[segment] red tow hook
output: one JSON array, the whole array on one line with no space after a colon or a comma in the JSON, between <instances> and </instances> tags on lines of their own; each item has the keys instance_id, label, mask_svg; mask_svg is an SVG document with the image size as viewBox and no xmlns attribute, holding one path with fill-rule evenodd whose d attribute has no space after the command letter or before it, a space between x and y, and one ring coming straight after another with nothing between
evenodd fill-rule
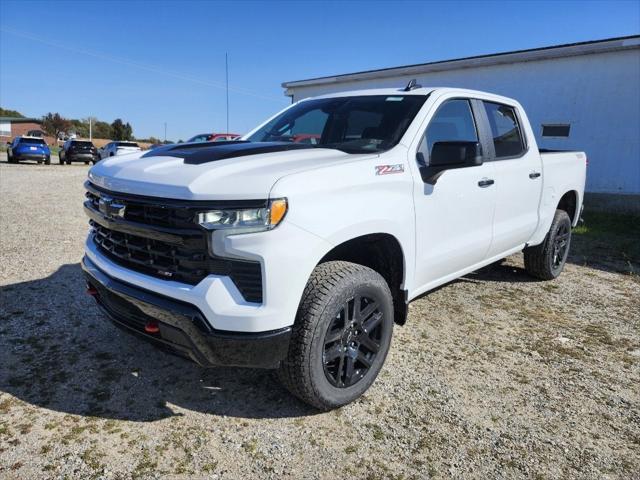
<instances>
[{"instance_id":1,"label":"red tow hook","mask_svg":"<svg viewBox=\"0 0 640 480\"><path fill-rule=\"evenodd\" d=\"M98 290L91 286L88 286L86 292L89 295L94 297L98 295Z\"/></svg>"},{"instance_id":2,"label":"red tow hook","mask_svg":"<svg viewBox=\"0 0 640 480\"><path fill-rule=\"evenodd\" d=\"M154 321L147 322L144 328L145 332L151 334L155 334L159 332L160 331L158 323Z\"/></svg>"}]
</instances>

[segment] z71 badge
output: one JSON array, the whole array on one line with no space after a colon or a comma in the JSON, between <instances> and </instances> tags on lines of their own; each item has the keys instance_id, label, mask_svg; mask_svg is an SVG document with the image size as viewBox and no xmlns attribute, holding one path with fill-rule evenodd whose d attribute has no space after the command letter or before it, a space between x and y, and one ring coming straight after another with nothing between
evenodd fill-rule
<instances>
[{"instance_id":1,"label":"z71 badge","mask_svg":"<svg viewBox=\"0 0 640 480\"><path fill-rule=\"evenodd\" d=\"M400 173L404 173L404 164L396 164L394 165L379 165L375 166L376 175L383 175Z\"/></svg>"}]
</instances>

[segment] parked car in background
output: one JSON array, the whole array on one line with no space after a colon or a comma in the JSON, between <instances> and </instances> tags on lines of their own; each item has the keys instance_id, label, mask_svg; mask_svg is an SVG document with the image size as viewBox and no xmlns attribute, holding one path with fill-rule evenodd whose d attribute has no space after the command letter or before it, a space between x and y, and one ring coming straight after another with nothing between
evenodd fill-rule
<instances>
[{"instance_id":1,"label":"parked car in background","mask_svg":"<svg viewBox=\"0 0 640 480\"><path fill-rule=\"evenodd\" d=\"M101 158L105 158L118 155L129 153L137 152L142 150L140 146L136 142L124 141L114 141L106 145L99 150L100 156Z\"/></svg>"},{"instance_id":2,"label":"parked car in background","mask_svg":"<svg viewBox=\"0 0 640 480\"><path fill-rule=\"evenodd\" d=\"M39 164L41 163L50 164L50 150L43 138L22 136L24 137L15 137L12 142L8 142L7 156L9 163L17 163L24 160L35 160Z\"/></svg>"},{"instance_id":3,"label":"parked car in background","mask_svg":"<svg viewBox=\"0 0 640 480\"><path fill-rule=\"evenodd\" d=\"M37 129L33 130L28 130L25 136L27 137L31 137L44 138L45 136L45 132L41 130Z\"/></svg>"},{"instance_id":4,"label":"parked car in background","mask_svg":"<svg viewBox=\"0 0 640 480\"><path fill-rule=\"evenodd\" d=\"M60 165L65 164L71 164L71 162L83 162L86 164L98 162L101 158L99 154L98 150L92 142L87 140L67 140L60 149L58 154Z\"/></svg>"},{"instance_id":5,"label":"parked car in background","mask_svg":"<svg viewBox=\"0 0 640 480\"><path fill-rule=\"evenodd\" d=\"M237 140L236 139L240 138L240 134L228 133L203 133L190 138L186 143L212 142Z\"/></svg>"}]
</instances>

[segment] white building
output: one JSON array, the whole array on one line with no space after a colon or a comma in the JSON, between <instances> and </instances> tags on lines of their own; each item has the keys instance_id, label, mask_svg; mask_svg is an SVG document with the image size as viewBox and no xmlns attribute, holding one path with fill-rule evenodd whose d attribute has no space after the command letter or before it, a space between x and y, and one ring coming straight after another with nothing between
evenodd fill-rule
<instances>
[{"instance_id":1,"label":"white building","mask_svg":"<svg viewBox=\"0 0 640 480\"><path fill-rule=\"evenodd\" d=\"M541 148L586 150L589 159L587 189L589 193L617 195L591 195L591 201L636 205L631 209L640 210L640 35L633 36L434 62L282 83L287 95L294 101L331 92L380 87L404 87L413 77L423 86L463 87L496 93L517 99L525 107Z\"/></svg>"}]
</instances>

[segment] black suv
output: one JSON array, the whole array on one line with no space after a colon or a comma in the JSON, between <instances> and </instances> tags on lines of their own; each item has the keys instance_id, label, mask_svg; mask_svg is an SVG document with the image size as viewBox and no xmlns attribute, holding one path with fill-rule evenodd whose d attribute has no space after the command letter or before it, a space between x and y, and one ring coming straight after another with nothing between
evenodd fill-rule
<instances>
[{"instance_id":1,"label":"black suv","mask_svg":"<svg viewBox=\"0 0 640 480\"><path fill-rule=\"evenodd\" d=\"M59 152L59 162L62 166L65 162L68 166L73 161L81 161L88 165L91 162L96 163L101 159L97 149L91 141L81 140L69 140L64 143Z\"/></svg>"}]
</instances>

